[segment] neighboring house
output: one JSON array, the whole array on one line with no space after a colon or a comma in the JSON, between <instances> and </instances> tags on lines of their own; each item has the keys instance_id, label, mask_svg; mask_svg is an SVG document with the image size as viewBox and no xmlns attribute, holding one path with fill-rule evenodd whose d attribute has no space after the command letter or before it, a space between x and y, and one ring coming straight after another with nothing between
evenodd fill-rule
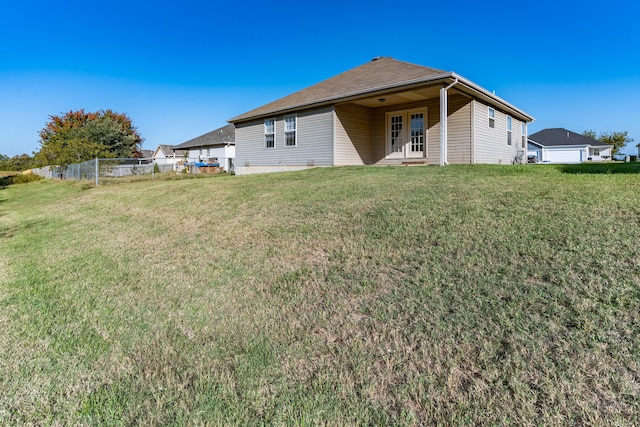
<instances>
[{"instance_id":1,"label":"neighboring house","mask_svg":"<svg viewBox=\"0 0 640 427\"><path fill-rule=\"evenodd\" d=\"M176 150L184 150L188 152L186 159L189 162L218 163L226 171L230 172L234 170L235 151L235 129L233 124L229 124L220 128L195 138L173 147Z\"/></svg>"},{"instance_id":2,"label":"neighboring house","mask_svg":"<svg viewBox=\"0 0 640 427\"><path fill-rule=\"evenodd\" d=\"M537 132L529 136L527 154L532 157L534 154L539 162L552 163L580 163L586 161L601 161L610 159L612 147L606 144L591 138L576 133L563 128L551 128Z\"/></svg>"},{"instance_id":3,"label":"neighboring house","mask_svg":"<svg viewBox=\"0 0 640 427\"><path fill-rule=\"evenodd\" d=\"M636 146L638 149L638 160L640 160L640 144L639 142Z\"/></svg>"},{"instance_id":4,"label":"neighboring house","mask_svg":"<svg viewBox=\"0 0 640 427\"><path fill-rule=\"evenodd\" d=\"M166 168L170 170L177 170L180 163L184 162L185 158L188 154L188 150L178 150L172 145L159 145L155 151L152 156L153 162L161 168Z\"/></svg>"},{"instance_id":5,"label":"neighboring house","mask_svg":"<svg viewBox=\"0 0 640 427\"><path fill-rule=\"evenodd\" d=\"M438 165L487 163L506 164L526 161L527 124L533 121L532 117L483 88L457 74L383 57L379 58L300 91L230 119L235 126L237 149L236 174L294 170L320 166L430 164Z\"/></svg>"}]
</instances>

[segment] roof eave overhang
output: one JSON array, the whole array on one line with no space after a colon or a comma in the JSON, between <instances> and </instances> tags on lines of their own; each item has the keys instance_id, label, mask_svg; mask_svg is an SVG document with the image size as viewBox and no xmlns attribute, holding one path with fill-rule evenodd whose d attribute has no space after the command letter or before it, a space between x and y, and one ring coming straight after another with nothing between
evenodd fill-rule
<instances>
[{"instance_id":1,"label":"roof eave overhang","mask_svg":"<svg viewBox=\"0 0 640 427\"><path fill-rule=\"evenodd\" d=\"M425 85L450 84L457 81L456 89L486 102L499 108L526 122L533 122L534 118L470 81L454 73L446 73L428 78L416 79L394 84L371 88L367 90L344 94L338 97L330 97L262 113L249 115L240 115L228 120L229 123L239 123L271 117L275 115L289 114L298 111L354 101L359 99L382 95L417 88Z\"/></svg>"},{"instance_id":2,"label":"roof eave overhang","mask_svg":"<svg viewBox=\"0 0 640 427\"><path fill-rule=\"evenodd\" d=\"M364 98L392 93L401 90L405 90L421 86L425 84L438 84L441 80L444 84L450 76L450 73L428 78L415 79L391 85L387 85L366 89L368 90L354 92L335 97L329 97L310 102L303 103L295 105L282 109L278 109L263 113L249 115L243 114L228 120L231 123L235 123L266 118L275 115L290 113L304 109L316 108L340 103L344 103Z\"/></svg>"},{"instance_id":3,"label":"roof eave overhang","mask_svg":"<svg viewBox=\"0 0 640 427\"><path fill-rule=\"evenodd\" d=\"M458 84L454 87L458 90L466 93L497 107L506 112L509 113L520 120L527 122L531 122L536 121L534 117L515 107L501 98L463 77L455 73L451 73L451 78L453 81L458 80Z\"/></svg>"},{"instance_id":4,"label":"roof eave overhang","mask_svg":"<svg viewBox=\"0 0 640 427\"><path fill-rule=\"evenodd\" d=\"M527 142L535 145L541 148L542 148L546 147L540 143L530 139L527 139Z\"/></svg>"}]
</instances>

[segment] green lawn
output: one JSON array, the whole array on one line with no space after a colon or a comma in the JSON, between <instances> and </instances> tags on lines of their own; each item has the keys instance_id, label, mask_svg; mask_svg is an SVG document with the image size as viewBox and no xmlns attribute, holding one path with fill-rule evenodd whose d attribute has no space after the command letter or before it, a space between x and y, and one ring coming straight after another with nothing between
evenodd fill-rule
<instances>
[{"instance_id":1,"label":"green lawn","mask_svg":"<svg viewBox=\"0 0 640 427\"><path fill-rule=\"evenodd\" d=\"M86 184L44 181L0 187L0 424L50 425L639 425L640 411L640 164L330 168L283 174L140 182L91 188Z\"/></svg>"}]
</instances>

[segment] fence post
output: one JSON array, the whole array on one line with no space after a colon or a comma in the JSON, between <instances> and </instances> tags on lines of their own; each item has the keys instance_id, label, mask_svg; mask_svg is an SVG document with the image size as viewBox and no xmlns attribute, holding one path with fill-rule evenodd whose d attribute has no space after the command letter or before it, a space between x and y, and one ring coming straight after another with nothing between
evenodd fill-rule
<instances>
[{"instance_id":1,"label":"fence post","mask_svg":"<svg viewBox=\"0 0 640 427\"><path fill-rule=\"evenodd\" d=\"M99 184L99 162L98 158L95 158L95 186L97 187Z\"/></svg>"}]
</instances>

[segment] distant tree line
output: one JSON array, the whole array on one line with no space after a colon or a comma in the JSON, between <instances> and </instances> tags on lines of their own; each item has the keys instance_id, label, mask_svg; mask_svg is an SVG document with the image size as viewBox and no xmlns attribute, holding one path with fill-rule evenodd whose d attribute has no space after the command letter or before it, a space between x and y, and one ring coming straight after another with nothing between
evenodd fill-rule
<instances>
[{"instance_id":1,"label":"distant tree line","mask_svg":"<svg viewBox=\"0 0 640 427\"><path fill-rule=\"evenodd\" d=\"M35 166L35 159L32 157L26 154L17 155L11 158L6 155L0 154L0 171L21 171L29 169Z\"/></svg>"}]
</instances>

